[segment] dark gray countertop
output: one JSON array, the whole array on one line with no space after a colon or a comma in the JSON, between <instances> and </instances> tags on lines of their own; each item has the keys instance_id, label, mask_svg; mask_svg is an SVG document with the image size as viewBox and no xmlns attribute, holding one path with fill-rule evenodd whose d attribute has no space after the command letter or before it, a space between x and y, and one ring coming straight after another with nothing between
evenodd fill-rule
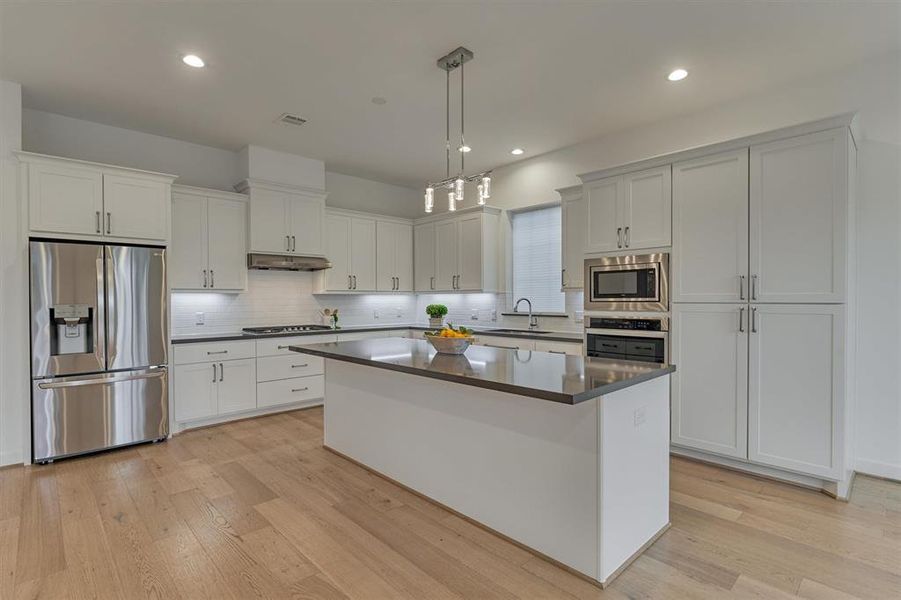
<instances>
[{"instance_id":1,"label":"dark gray countertop","mask_svg":"<svg viewBox=\"0 0 901 600\"><path fill-rule=\"evenodd\" d=\"M316 344L289 347L294 351L352 363L391 370L568 404L575 404L674 372L675 366L629 361L566 355L526 350L513 350L482 346L470 346L464 355L437 354L428 341L403 338L380 338L374 339Z\"/></svg>"},{"instance_id":2,"label":"dark gray countertop","mask_svg":"<svg viewBox=\"0 0 901 600\"><path fill-rule=\"evenodd\" d=\"M293 332L281 334L250 334L239 332L200 334L173 336L170 340L172 344L177 344L261 339L310 335L378 331L388 331L410 329L426 331L435 329L422 325L381 325L344 327L337 330L318 330L303 332ZM472 328L476 334L525 339L541 339L551 341L582 342L582 332L553 332L545 334L499 332L490 328Z\"/></svg>"}]
</instances>

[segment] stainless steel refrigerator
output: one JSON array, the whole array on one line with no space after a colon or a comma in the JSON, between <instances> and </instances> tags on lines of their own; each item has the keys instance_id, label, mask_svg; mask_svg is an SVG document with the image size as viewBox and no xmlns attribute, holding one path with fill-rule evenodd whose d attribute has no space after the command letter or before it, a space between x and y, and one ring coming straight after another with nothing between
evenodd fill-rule
<instances>
[{"instance_id":1,"label":"stainless steel refrigerator","mask_svg":"<svg viewBox=\"0 0 901 600\"><path fill-rule=\"evenodd\" d=\"M69 242L30 241L30 287L32 375L32 441L34 462L47 462L59 458L141 442L164 439L168 435L167 314L166 257L164 248Z\"/></svg>"}]
</instances>

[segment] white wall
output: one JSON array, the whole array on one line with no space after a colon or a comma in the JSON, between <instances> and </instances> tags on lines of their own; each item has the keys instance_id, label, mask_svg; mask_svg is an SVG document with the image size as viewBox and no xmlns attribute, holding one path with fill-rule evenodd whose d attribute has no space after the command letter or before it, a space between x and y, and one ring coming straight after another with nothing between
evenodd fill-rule
<instances>
[{"instance_id":1,"label":"white wall","mask_svg":"<svg viewBox=\"0 0 901 600\"><path fill-rule=\"evenodd\" d=\"M328 193L327 205L342 208L410 218L422 217L421 194L419 190L369 180L349 175L327 171L325 180Z\"/></svg>"},{"instance_id":2,"label":"white wall","mask_svg":"<svg viewBox=\"0 0 901 600\"><path fill-rule=\"evenodd\" d=\"M21 87L15 83L0 80L0 341L0 443L0 466L22 461L22 452L25 441L24 412L29 397L28 320L23 317L27 314L27 272L25 260L25 245L21 235L20 224L22 219L18 191L17 162L11 151L21 149Z\"/></svg>"}]
</instances>

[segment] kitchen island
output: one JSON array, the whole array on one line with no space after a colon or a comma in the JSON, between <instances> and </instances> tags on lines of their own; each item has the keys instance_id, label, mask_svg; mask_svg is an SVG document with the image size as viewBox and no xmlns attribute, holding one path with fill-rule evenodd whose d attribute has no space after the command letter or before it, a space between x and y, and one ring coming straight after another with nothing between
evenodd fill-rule
<instances>
[{"instance_id":1,"label":"kitchen island","mask_svg":"<svg viewBox=\"0 0 901 600\"><path fill-rule=\"evenodd\" d=\"M472 345L463 356L437 354L427 341L402 338L383 338L290 347L293 351L325 358L324 446L605 586L608 582L668 527L669 439L669 374L675 369L671 366Z\"/></svg>"}]
</instances>

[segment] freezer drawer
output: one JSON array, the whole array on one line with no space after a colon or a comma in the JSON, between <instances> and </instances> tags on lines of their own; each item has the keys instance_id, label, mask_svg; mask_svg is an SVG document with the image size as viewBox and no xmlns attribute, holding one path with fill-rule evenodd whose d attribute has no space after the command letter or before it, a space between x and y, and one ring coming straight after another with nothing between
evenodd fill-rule
<instances>
[{"instance_id":1,"label":"freezer drawer","mask_svg":"<svg viewBox=\"0 0 901 600\"><path fill-rule=\"evenodd\" d=\"M167 371L161 368L89 376L60 378L34 381L32 399L32 425L33 461L37 462L167 437L169 430L168 422Z\"/></svg>"}]
</instances>

